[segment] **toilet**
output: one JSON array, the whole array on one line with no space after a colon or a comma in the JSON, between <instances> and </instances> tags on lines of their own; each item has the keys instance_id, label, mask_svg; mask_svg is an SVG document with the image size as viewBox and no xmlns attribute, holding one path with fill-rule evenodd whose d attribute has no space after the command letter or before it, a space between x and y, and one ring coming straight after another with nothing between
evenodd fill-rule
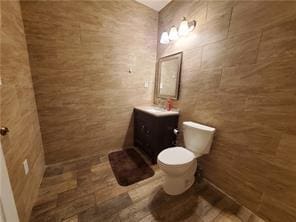
<instances>
[{"instance_id":1,"label":"toilet","mask_svg":"<svg viewBox=\"0 0 296 222\"><path fill-rule=\"evenodd\" d=\"M215 132L215 128L210 127L194 122L189 121L187 122L183 122L183 131L185 147L174 147L168 148L159 153L157 160L158 165L160 169L164 172L165 176L165 181L163 185L163 188L166 193L170 195L176 195L180 194L184 192L191 187L195 180L195 173L197 166L197 158L201 156L209 153L212 144L213 138Z\"/></svg>"}]
</instances>

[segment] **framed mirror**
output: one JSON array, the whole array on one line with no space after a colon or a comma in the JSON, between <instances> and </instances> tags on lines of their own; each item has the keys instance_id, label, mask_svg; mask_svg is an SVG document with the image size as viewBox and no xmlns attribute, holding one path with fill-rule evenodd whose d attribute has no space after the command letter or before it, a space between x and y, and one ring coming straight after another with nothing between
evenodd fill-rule
<instances>
[{"instance_id":1,"label":"framed mirror","mask_svg":"<svg viewBox=\"0 0 296 222\"><path fill-rule=\"evenodd\" d=\"M175 54L160 58L158 62L158 66L156 76L156 84L155 89L157 98L169 98L177 100L179 96L180 80L183 52L179 52Z\"/></svg>"}]
</instances>

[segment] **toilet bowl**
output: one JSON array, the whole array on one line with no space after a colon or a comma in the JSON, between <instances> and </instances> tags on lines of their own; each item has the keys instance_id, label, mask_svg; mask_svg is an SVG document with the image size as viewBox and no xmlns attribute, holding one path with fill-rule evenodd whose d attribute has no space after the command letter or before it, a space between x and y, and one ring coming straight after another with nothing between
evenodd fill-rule
<instances>
[{"instance_id":1,"label":"toilet bowl","mask_svg":"<svg viewBox=\"0 0 296 222\"><path fill-rule=\"evenodd\" d=\"M205 154L209 153L212 142L215 129L207 126L192 122L183 122L183 131L184 137L185 147L174 147L168 148L159 153L157 160L158 165L160 169L164 172L165 177L165 181L163 185L164 190L167 194L172 195L176 195L180 194L184 192L191 187L195 180L195 174L197 166L197 158Z\"/></svg>"}]
</instances>

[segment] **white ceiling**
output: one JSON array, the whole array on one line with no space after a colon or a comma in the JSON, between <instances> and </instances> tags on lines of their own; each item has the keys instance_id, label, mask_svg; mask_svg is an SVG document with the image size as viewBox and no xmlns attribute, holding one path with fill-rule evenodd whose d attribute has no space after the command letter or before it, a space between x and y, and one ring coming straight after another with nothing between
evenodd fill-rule
<instances>
[{"instance_id":1,"label":"white ceiling","mask_svg":"<svg viewBox=\"0 0 296 222\"><path fill-rule=\"evenodd\" d=\"M157 11L159 11L163 8L171 1L173 0L136 0L136 1L141 3Z\"/></svg>"}]
</instances>

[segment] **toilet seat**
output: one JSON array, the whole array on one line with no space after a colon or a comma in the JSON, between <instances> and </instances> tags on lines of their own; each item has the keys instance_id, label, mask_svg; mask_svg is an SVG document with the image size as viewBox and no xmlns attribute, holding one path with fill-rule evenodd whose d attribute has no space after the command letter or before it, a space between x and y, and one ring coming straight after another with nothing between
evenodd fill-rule
<instances>
[{"instance_id":1,"label":"toilet seat","mask_svg":"<svg viewBox=\"0 0 296 222\"><path fill-rule=\"evenodd\" d=\"M189 150L184 148L185 147L171 147L173 148L168 148L159 153L158 158L158 159L162 164L169 165L180 165L187 164L191 162L195 159L195 157L194 153Z\"/></svg>"}]
</instances>

